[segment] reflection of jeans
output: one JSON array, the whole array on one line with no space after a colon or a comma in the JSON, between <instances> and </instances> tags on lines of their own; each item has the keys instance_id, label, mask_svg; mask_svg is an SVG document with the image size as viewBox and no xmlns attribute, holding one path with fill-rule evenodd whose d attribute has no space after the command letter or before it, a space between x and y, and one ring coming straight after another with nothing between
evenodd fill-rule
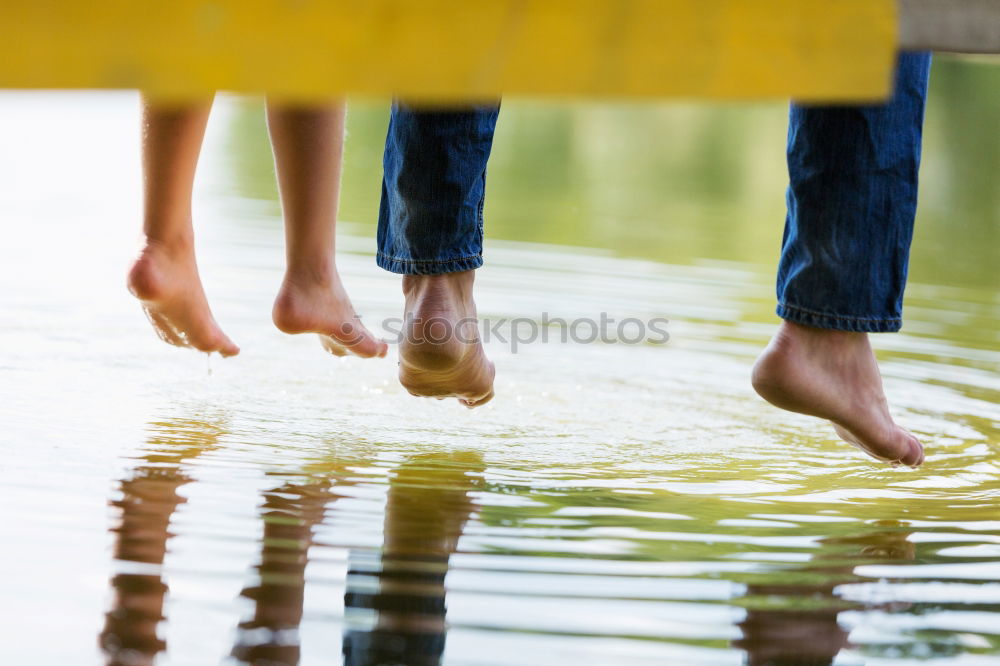
<instances>
[{"instance_id":1,"label":"reflection of jeans","mask_svg":"<svg viewBox=\"0 0 1000 666\"><path fill-rule=\"evenodd\" d=\"M446 641L445 619L446 615L445 582L448 566L448 556L391 554L383 552L378 562L367 562L356 555L358 563L349 569L344 600L346 628L342 642L343 666L437 666L441 663ZM374 626L363 628L350 626L360 620L364 620L366 612L375 614Z\"/></svg>"},{"instance_id":2,"label":"reflection of jeans","mask_svg":"<svg viewBox=\"0 0 1000 666\"><path fill-rule=\"evenodd\" d=\"M405 274L437 274L471 270L482 266L483 210L487 161L490 153L498 111L496 106L449 110L416 111L397 103L392 110L384 156L384 176L378 228L378 266L393 272Z\"/></svg>"},{"instance_id":3,"label":"reflection of jeans","mask_svg":"<svg viewBox=\"0 0 1000 666\"><path fill-rule=\"evenodd\" d=\"M924 54L904 54L899 58L894 95L889 104L873 106L809 107L792 105L788 138L788 164L790 183L787 195L788 211L777 281L778 315L787 320L814 327L861 332L897 331L901 325L902 303L916 206L923 116L931 56Z\"/></svg>"}]
</instances>

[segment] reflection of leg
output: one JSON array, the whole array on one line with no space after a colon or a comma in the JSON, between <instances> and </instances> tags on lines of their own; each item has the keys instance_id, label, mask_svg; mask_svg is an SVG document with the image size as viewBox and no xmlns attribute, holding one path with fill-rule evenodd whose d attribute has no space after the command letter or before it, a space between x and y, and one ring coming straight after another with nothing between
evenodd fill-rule
<instances>
[{"instance_id":1,"label":"reflection of leg","mask_svg":"<svg viewBox=\"0 0 1000 666\"><path fill-rule=\"evenodd\" d=\"M120 522L111 530L115 535L114 558L119 561L162 566L170 537L169 525L176 508L185 501L177 491L192 480L181 469L181 465L215 444L221 430L210 424L187 420L155 424L159 433L151 442L155 448L143 457L150 465L137 467L130 478L120 482L122 498L111 503L121 511ZM160 574L119 573L112 577L111 584L114 591L114 600L99 639L110 666L152 664L157 653L165 650L166 644L157 636L157 628L161 620L167 587Z\"/></svg>"},{"instance_id":2,"label":"reflection of leg","mask_svg":"<svg viewBox=\"0 0 1000 666\"><path fill-rule=\"evenodd\" d=\"M316 333L327 350L336 355L351 353L364 357L383 356L388 346L377 340L361 323L342 284L335 262L335 231L343 149L345 105L341 102L324 106L296 107L269 102L267 107L268 125L272 143L285 223L287 264L286 273L273 309L273 319L278 328L287 333Z\"/></svg>"},{"instance_id":3,"label":"reflection of leg","mask_svg":"<svg viewBox=\"0 0 1000 666\"><path fill-rule=\"evenodd\" d=\"M793 601L795 608L783 609L764 608L760 609L750 608L744 620L738 625L744 635L732 645L747 651L747 666L826 666L833 663L839 652L849 645L849 631L839 624L837 616L846 603L836 595L835 590L843 579L852 575L853 566L825 567L818 572L831 580L827 583L815 585L801 584L749 584L745 595L751 598L768 599L768 605L773 605L780 596ZM914 556L913 544L907 540L908 534L899 532L880 532L854 537L823 538L822 543L833 545L847 545L857 550L847 556L856 559L912 560ZM801 608L799 601L806 599L813 605L825 603L826 607L812 608Z\"/></svg>"},{"instance_id":4,"label":"reflection of leg","mask_svg":"<svg viewBox=\"0 0 1000 666\"><path fill-rule=\"evenodd\" d=\"M749 610L744 620L738 624L743 633L743 638L734 642L733 646L747 651L747 666L827 666L832 664L838 653L848 645L848 631L839 625L837 619L839 611L835 609L803 610L761 610ZM773 594L807 594L814 603L828 594L816 590L796 591L787 589L767 591L750 586L747 593L756 595ZM835 603L834 597L830 596L830 604Z\"/></svg>"},{"instance_id":5,"label":"reflection of leg","mask_svg":"<svg viewBox=\"0 0 1000 666\"><path fill-rule=\"evenodd\" d=\"M326 507L334 498L326 482L309 485L287 484L266 493L261 511L264 527L258 585L245 588L241 594L255 602L254 617L240 624L240 634L232 656L251 664L293 665L299 662L298 628L302 619L306 565L315 526L322 521Z\"/></svg>"},{"instance_id":6,"label":"reflection of leg","mask_svg":"<svg viewBox=\"0 0 1000 666\"><path fill-rule=\"evenodd\" d=\"M116 534L115 559L159 566L163 564L169 538L168 525L176 507L184 501L177 493L178 488L191 480L178 472L164 474L162 469L151 467L137 468L134 478L121 482L122 499L112 502L122 513L120 525L113 530ZM108 657L108 664L151 664L156 654L166 648L166 643L157 637L157 627L163 618L162 611L167 588L160 574L119 573L110 580L115 593L112 611L108 613L100 641Z\"/></svg>"},{"instance_id":7,"label":"reflection of leg","mask_svg":"<svg viewBox=\"0 0 1000 666\"><path fill-rule=\"evenodd\" d=\"M343 651L345 666L374 666L401 664L409 666L429 666L439 664L444 651L446 627L445 581L448 565L448 556L397 556L390 559L388 555L366 559L352 552L345 602L347 629L344 634Z\"/></svg>"},{"instance_id":8,"label":"reflection of leg","mask_svg":"<svg viewBox=\"0 0 1000 666\"><path fill-rule=\"evenodd\" d=\"M486 171L498 110L495 106L458 111L415 111L401 104L393 107L384 156L384 179L378 231L378 266L404 275L403 288L406 299L404 340L400 348L400 381L414 396L456 397L469 407L485 404L492 396L494 367L484 354L479 338L472 288L475 269L482 265L483 211Z\"/></svg>"},{"instance_id":9,"label":"reflection of leg","mask_svg":"<svg viewBox=\"0 0 1000 666\"><path fill-rule=\"evenodd\" d=\"M144 245L128 276L128 288L140 301L157 334L166 342L207 352L217 351L226 356L237 354L240 350L221 330L212 316L196 265L192 224L191 201L195 171L211 104L205 103L170 107L145 102L143 107Z\"/></svg>"},{"instance_id":10,"label":"reflection of leg","mask_svg":"<svg viewBox=\"0 0 1000 666\"><path fill-rule=\"evenodd\" d=\"M886 105L866 107L793 107L790 118L788 215L778 276L778 314L786 321L754 368L754 386L763 397L780 408L832 420L839 435L877 459L917 465L924 459L920 442L894 424L887 407L880 375L866 334L899 330L916 201L923 115L930 59L927 55L901 55L894 98Z\"/></svg>"},{"instance_id":11,"label":"reflection of leg","mask_svg":"<svg viewBox=\"0 0 1000 666\"><path fill-rule=\"evenodd\" d=\"M473 454L457 454L451 457L429 456L413 459L397 470L390 489L386 510L384 547L380 557L365 562L357 553L353 556L345 599L347 629L344 639L345 665L404 664L419 666L438 664L444 651L446 626L445 581L450 555L455 552L464 524L475 507L468 496L476 479L472 475L482 469L482 458ZM367 629L354 628L363 623L369 624Z\"/></svg>"}]
</instances>

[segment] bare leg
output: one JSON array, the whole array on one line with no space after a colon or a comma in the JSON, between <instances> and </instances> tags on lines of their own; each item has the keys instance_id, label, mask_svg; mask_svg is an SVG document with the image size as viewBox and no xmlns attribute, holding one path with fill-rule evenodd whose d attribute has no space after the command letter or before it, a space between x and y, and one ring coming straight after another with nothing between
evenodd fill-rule
<instances>
[{"instance_id":1,"label":"bare leg","mask_svg":"<svg viewBox=\"0 0 1000 666\"><path fill-rule=\"evenodd\" d=\"M285 222L287 267L285 276L272 313L276 327L287 333L317 333L327 351L339 357L351 353L364 357L383 357L388 346L374 337L361 323L342 284L335 263L335 230L343 147L345 106L342 102L327 106L297 107L268 102L267 113Z\"/></svg>"},{"instance_id":2,"label":"bare leg","mask_svg":"<svg viewBox=\"0 0 1000 666\"><path fill-rule=\"evenodd\" d=\"M840 437L878 460L917 467L924 461L923 447L915 437L895 424L889 412L877 363L866 334L814 328L785 321L756 363L752 379L754 388L764 399L782 409L830 420Z\"/></svg>"},{"instance_id":3,"label":"bare leg","mask_svg":"<svg viewBox=\"0 0 1000 666\"><path fill-rule=\"evenodd\" d=\"M405 336L399 348L400 359L399 380L412 395L442 398L456 397L469 408L485 404L493 397L494 364L487 359L478 334L478 322L473 296L474 270L436 275L405 275L402 280L405 299Z\"/></svg>"},{"instance_id":4,"label":"bare leg","mask_svg":"<svg viewBox=\"0 0 1000 666\"><path fill-rule=\"evenodd\" d=\"M212 316L198 272L195 258L191 208L194 174L211 105L210 101L182 106L160 106L144 101L142 123L144 191L144 244L128 275L128 288L141 302L144 310L159 337L168 343L229 356L237 354L240 350L221 330Z\"/></svg>"}]
</instances>

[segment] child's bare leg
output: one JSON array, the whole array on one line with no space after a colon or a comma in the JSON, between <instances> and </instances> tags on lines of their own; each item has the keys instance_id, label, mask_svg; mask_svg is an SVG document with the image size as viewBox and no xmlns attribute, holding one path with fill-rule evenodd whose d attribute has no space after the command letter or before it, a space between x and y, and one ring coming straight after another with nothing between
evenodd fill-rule
<instances>
[{"instance_id":1,"label":"child's bare leg","mask_svg":"<svg viewBox=\"0 0 1000 666\"><path fill-rule=\"evenodd\" d=\"M339 356L351 353L364 357L384 356L388 346L374 337L361 323L341 282L335 263L335 230L343 147L345 107L343 103L312 107L283 105L269 101L267 105L268 125L273 148L285 222L287 267L283 283L274 305L273 318L277 327L287 333L317 333L327 351Z\"/></svg>"},{"instance_id":2,"label":"child's bare leg","mask_svg":"<svg viewBox=\"0 0 1000 666\"><path fill-rule=\"evenodd\" d=\"M159 337L168 343L229 356L237 354L240 350L221 330L212 316L198 272L194 252L191 205L194 174L212 101L180 106L162 106L143 100L142 129L144 195L143 246L128 275L128 289L141 301L143 308Z\"/></svg>"}]
</instances>

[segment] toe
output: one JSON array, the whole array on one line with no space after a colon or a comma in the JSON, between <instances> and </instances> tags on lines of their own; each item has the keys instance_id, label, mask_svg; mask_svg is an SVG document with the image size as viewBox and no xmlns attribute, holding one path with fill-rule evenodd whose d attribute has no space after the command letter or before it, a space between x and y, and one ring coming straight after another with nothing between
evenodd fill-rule
<instances>
[{"instance_id":1,"label":"toe","mask_svg":"<svg viewBox=\"0 0 1000 666\"><path fill-rule=\"evenodd\" d=\"M224 357L230 357L238 355L240 353L240 349L237 345L227 338L226 343L223 348L218 351Z\"/></svg>"},{"instance_id":2,"label":"toe","mask_svg":"<svg viewBox=\"0 0 1000 666\"><path fill-rule=\"evenodd\" d=\"M240 348L227 336L223 335L222 341L217 350L220 355L224 357L230 357L238 355L240 352Z\"/></svg>"},{"instance_id":3,"label":"toe","mask_svg":"<svg viewBox=\"0 0 1000 666\"><path fill-rule=\"evenodd\" d=\"M922 446L917 439L903 430L904 436L901 443L905 452L889 462L894 468L903 465L914 468L918 467L922 464L924 456Z\"/></svg>"},{"instance_id":4,"label":"toe","mask_svg":"<svg viewBox=\"0 0 1000 666\"><path fill-rule=\"evenodd\" d=\"M388 348L388 344L381 340L375 338L369 334L362 343L356 346L348 347L351 352L363 358L384 358L387 354Z\"/></svg>"},{"instance_id":5,"label":"toe","mask_svg":"<svg viewBox=\"0 0 1000 666\"><path fill-rule=\"evenodd\" d=\"M210 353L217 352L224 357L236 356L240 351L238 346L216 326L212 326L207 334L202 334L189 336L190 346L200 351Z\"/></svg>"},{"instance_id":6,"label":"toe","mask_svg":"<svg viewBox=\"0 0 1000 666\"><path fill-rule=\"evenodd\" d=\"M907 433L908 454L902 460L903 463L914 468L918 467L924 462L924 451L922 446L918 440L913 436Z\"/></svg>"},{"instance_id":7,"label":"toe","mask_svg":"<svg viewBox=\"0 0 1000 666\"><path fill-rule=\"evenodd\" d=\"M363 358L385 357L388 349L387 343L378 339L362 325L350 322L346 322L340 326L340 330L333 331L328 335L349 352Z\"/></svg>"},{"instance_id":8,"label":"toe","mask_svg":"<svg viewBox=\"0 0 1000 666\"><path fill-rule=\"evenodd\" d=\"M365 330L359 341L354 344L347 345L347 349L352 353L363 358L381 358L387 355L388 346L385 342L378 340L366 330Z\"/></svg>"},{"instance_id":9,"label":"toe","mask_svg":"<svg viewBox=\"0 0 1000 666\"><path fill-rule=\"evenodd\" d=\"M487 395L476 398L466 398L460 399L460 402L468 408L472 409L486 404L492 400L494 396L494 391L491 389Z\"/></svg>"}]
</instances>

